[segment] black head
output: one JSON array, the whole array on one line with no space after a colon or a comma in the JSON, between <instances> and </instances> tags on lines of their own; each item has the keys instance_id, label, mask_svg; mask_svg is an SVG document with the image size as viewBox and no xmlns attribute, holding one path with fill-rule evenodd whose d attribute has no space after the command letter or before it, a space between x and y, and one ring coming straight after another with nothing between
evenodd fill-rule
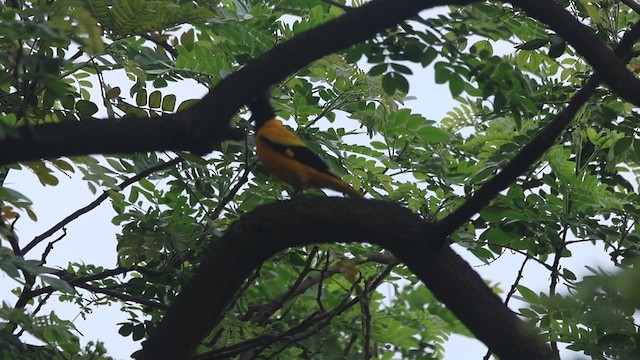
<instances>
[{"instance_id":1,"label":"black head","mask_svg":"<svg viewBox=\"0 0 640 360\"><path fill-rule=\"evenodd\" d=\"M267 91L262 94L254 98L248 105L249 109L252 113L251 118L252 121L255 121L256 128L259 128L265 124L269 120L275 118L275 114L274 110L269 101L270 93L271 92Z\"/></svg>"}]
</instances>

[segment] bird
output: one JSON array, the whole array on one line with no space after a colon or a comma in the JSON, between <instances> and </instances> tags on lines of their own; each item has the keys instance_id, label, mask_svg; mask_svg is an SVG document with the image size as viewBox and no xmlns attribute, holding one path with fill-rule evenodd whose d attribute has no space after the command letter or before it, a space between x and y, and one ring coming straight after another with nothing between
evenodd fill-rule
<instances>
[{"instance_id":1,"label":"bird","mask_svg":"<svg viewBox=\"0 0 640 360\"><path fill-rule=\"evenodd\" d=\"M251 114L251 120L255 121L256 134L255 139L257 156L262 165L268 170L271 175L293 187L294 194L298 194L309 188L328 188L352 197L363 197L362 193L356 190L332 173L325 161L310 149L306 145L300 138L286 128L276 117L275 112L270 103L268 95L264 94L253 99L248 105Z\"/></svg>"}]
</instances>

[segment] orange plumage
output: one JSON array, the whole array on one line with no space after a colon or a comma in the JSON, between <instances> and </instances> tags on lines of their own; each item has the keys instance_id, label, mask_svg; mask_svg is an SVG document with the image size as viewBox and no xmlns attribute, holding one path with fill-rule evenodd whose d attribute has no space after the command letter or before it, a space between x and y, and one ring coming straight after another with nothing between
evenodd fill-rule
<instances>
[{"instance_id":1,"label":"orange plumage","mask_svg":"<svg viewBox=\"0 0 640 360\"><path fill-rule=\"evenodd\" d=\"M284 127L282 123L276 119L273 109L266 98L259 98L248 105L252 113L252 118L256 124L256 149L259 160L268 171L275 177L292 186L296 193L303 191L308 188L326 188L341 192L347 195L355 197L362 197L363 195L349 186L330 171L326 163L317 155L307 147L301 139Z\"/></svg>"}]
</instances>

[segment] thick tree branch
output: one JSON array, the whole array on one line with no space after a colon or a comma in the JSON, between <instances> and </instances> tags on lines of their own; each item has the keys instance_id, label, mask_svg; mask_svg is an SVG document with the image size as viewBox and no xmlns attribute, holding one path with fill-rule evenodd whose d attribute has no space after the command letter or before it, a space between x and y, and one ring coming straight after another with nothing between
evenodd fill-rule
<instances>
[{"instance_id":1,"label":"thick tree branch","mask_svg":"<svg viewBox=\"0 0 640 360\"><path fill-rule=\"evenodd\" d=\"M367 242L379 245L392 252L414 272L429 288L478 338L503 359L538 359L553 358L548 349L517 318L486 285L472 268L440 240L432 225L407 209L393 203L369 200L334 198L313 198L279 202L260 207L237 222L221 240L212 245L196 274L182 291L151 338L143 344L143 349L138 355L138 359L175 358L187 358L207 334L221 319L226 306L247 276L264 261L278 252L291 247L326 242Z\"/></svg>"},{"instance_id":2,"label":"thick tree branch","mask_svg":"<svg viewBox=\"0 0 640 360\"><path fill-rule=\"evenodd\" d=\"M573 97L566 108L559 112L553 120L530 141L499 173L488 181L457 209L445 218L438 226L439 231L444 235L449 235L495 198L497 194L511 184L516 178L522 174L549 149L571 121L579 109L587 102L602 80L600 73L596 73ZM635 42L640 36L640 22L638 22L625 34L615 51L616 56L625 57Z\"/></svg>"},{"instance_id":3,"label":"thick tree branch","mask_svg":"<svg viewBox=\"0 0 640 360\"><path fill-rule=\"evenodd\" d=\"M640 5L633 0L620 0L622 3L626 5L631 9L637 13L640 14Z\"/></svg>"},{"instance_id":4,"label":"thick tree branch","mask_svg":"<svg viewBox=\"0 0 640 360\"><path fill-rule=\"evenodd\" d=\"M366 40L378 33L416 15L419 11L441 5L464 5L472 3L477 0L373 0L365 5L352 9L336 19L329 21L276 46L245 67L225 78L195 106L200 108L199 112L218 114L223 118L228 118L250 99L261 93L270 86L284 79L293 72L324 56L334 53Z\"/></svg>"},{"instance_id":5,"label":"thick tree branch","mask_svg":"<svg viewBox=\"0 0 640 360\"><path fill-rule=\"evenodd\" d=\"M242 131L229 129L229 121L242 105L269 86L282 80L289 74L324 56L341 50L371 37L377 33L416 14L421 10L441 5L463 5L475 2L471 0L404 0L400 2L393 0L375 0L363 6L352 9L342 16L317 27L275 47L256 60L223 80L206 96L190 109L174 114L153 118L97 119L86 119L82 121L47 124L18 128L19 138L7 138L0 142L0 165L19 161L96 153L128 153L170 150L185 150L200 154L214 150L222 140L242 138ZM612 53L608 46L595 37L591 29L581 24L554 0L527 1L523 0L511 0L512 4L521 8L530 15L547 24L570 43L586 58L609 85L624 98L640 106L640 83ZM209 118L205 114L215 114Z\"/></svg>"},{"instance_id":6,"label":"thick tree branch","mask_svg":"<svg viewBox=\"0 0 640 360\"><path fill-rule=\"evenodd\" d=\"M413 16L422 10L441 5L455 4L464 5L478 0L373 0L365 5L353 9L341 16L278 45L254 61L224 79L199 102L187 110L173 114L150 118L129 117L122 119L86 119L76 122L53 123L17 128L19 138L8 138L0 141L0 165L22 161L73 155L127 153L171 150L176 151L190 151L200 155L215 150L223 140L239 139L245 136L241 130L228 128L230 119L247 102L273 84L284 79L290 74L318 59L370 38L376 34Z\"/></svg>"},{"instance_id":7,"label":"thick tree branch","mask_svg":"<svg viewBox=\"0 0 640 360\"><path fill-rule=\"evenodd\" d=\"M220 141L232 138L239 139L244 135L237 132L232 133L228 128L228 118L224 121L207 118L188 109L184 111L153 118L131 117L120 119L86 119L21 127L17 128L18 137L8 137L0 142L0 165L42 158L95 154L132 153L171 150L177 151L186 150L201 154L212 151ZM196 125L200 122L205 123L208 130L206 134L201 133L201 125Z\"/></svg>"}]
</instances>

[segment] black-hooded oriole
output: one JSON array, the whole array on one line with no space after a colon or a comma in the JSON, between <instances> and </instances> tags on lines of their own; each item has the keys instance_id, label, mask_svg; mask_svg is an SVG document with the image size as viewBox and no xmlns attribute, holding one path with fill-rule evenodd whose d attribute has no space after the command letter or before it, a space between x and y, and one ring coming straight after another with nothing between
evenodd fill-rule
<instances>
[{"instance_id":1,"label":"black-hooded oriole","mask_svg":"<svg viewBox=\"0 0 640 360\"><path fill-rule=\"evenodd\" d=\"M283 126L282 122L276 119L274 111L266 95L255 99L249 104L249 108L252 113L251 119L255 121L256 131L256 147L257 155L260 161L270 174L293 187L296 194L308 188L328 188L353 197L363 197L361 193L352 188L330 171L328 166L320 157L307 147L301 139Z\"/></svg>"}]
</instances>

